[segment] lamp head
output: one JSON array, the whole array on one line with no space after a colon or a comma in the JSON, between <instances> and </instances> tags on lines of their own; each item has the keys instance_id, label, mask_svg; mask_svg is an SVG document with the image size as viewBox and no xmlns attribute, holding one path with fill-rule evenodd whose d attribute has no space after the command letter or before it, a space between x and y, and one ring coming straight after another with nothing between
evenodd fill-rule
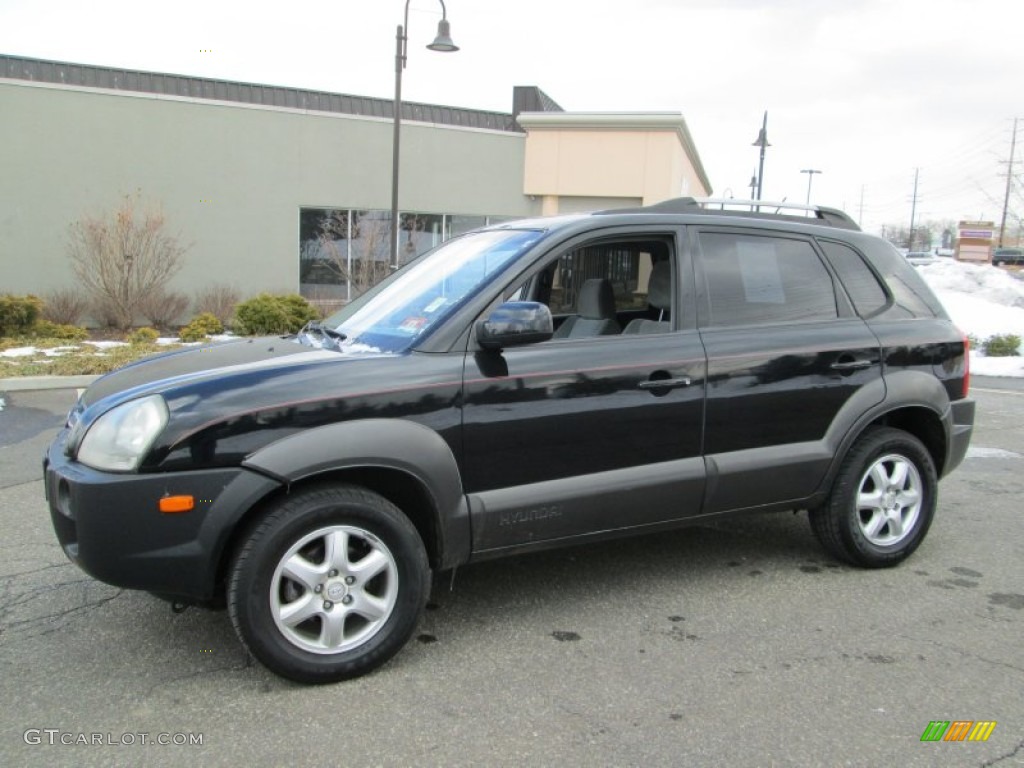
<instances>
[{"instance_id":1,"label":"lamp head","mask_svg":"<svg viewBox=\"0 0 1024 768\"><path fill-rule=\"evenodd\" d=\"M449 22L445 19L439 20L437 34L433 42L426 46L429 50L441 52L454 52L459 50L459 47L455 45L450 36L450 27Z\"/></svg>"}]
</instances>

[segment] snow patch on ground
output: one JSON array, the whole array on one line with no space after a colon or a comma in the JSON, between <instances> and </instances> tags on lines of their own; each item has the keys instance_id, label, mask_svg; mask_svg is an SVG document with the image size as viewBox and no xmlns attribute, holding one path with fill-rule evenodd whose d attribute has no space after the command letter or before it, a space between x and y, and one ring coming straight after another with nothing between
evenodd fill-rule
<instances>
[{"instance_id":1,"label":"snow patch on ground","mask_svg":"<svg viewBox=\"0 0 1024 768\"><path fill-rule=\"evenodd\" d=\"M122 346L128 346L128 342L120 341L85 341L84 343L95 347L98 349L107 349Z\"/></svg>"},{"instance_id":2,"label":"snow patch on ground","mask_svg":"<svg viewBox=\"0 0 1024 768\"><path fill-rule=\"evenodd\" d=\"M31 347L25 347L11 348L6 350L0 351L0 356L7 357L23 357L35 354L37 348L29 346Z\"/></svg>"},{"instance_id":3,"label":"snow patch on ground","mask_svg":"<svg viewBox=\"0 0 1024 768\"><path fill-rule=\"evenodd\" d=\"M74 351L79 348L76 346L61 346L59 347L49 348L41 350L43 354L49 357L59 356L69 351Z\"/></svg>"}]
</instances>

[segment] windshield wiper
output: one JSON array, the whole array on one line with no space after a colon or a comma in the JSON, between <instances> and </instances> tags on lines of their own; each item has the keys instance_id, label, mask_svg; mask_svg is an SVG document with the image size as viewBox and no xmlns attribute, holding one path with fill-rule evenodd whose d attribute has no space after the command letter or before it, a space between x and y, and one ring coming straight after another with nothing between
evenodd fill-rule
<instances>
[{"instance_id":1,"label":"windshield wiper","mask_svg":"<svg viewBox=\"0 0 1024 768\"><path fill-rule=\"evenodd\" d=\"M304 335L319 335L324 346L329 346L336 350L340 350L340 342L348 338L345 334L340 332L335 329L325 325L320 321L308 321L298 333L299 336Z\"/></svg>"}]
</instances>

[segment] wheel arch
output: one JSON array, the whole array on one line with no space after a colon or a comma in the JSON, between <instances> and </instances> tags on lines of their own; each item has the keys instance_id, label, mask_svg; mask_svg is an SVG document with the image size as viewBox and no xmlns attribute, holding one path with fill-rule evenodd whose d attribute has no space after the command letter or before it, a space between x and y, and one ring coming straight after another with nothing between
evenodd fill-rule
<instances>
[{"instance_id":1,"label":"wheel arch","mask_svg":"<svg viewBox=\"0 0 1024 768\"><path fill-rule=\"evenodd\" d=\"M920 440L933 460L938 477L942 477L949 457L952 422L951 408L948 395L938 380L929 373L908 370L889 373L885 378L885 396L877 403L851 422L846 422L846 429L835 436L834 443L833 460L816 496L820 501L828 492L846 456L864 433L872 427L885 426L901 429Z\"/></svg>"},{"instance_id":2,"label":"wheel arch","mask_svg":"<svg viewBox=\"0 0 1024 768\"><path fill-rule=\"evenodd\" d=\"M280 500L295 492L319 486L345 484L358 486L377 493L399 508L415 527L423 542L431 569L442 570L464 561L452 562L453 553L445 547L444 535L440 529L438 510L430 492L418 478L409 473L391 467L366 465L321 471L279 488L263 497L240 516L223 542L216 559L215 585L225 583L234 556L262 517Z\"/></svg>"},{"instance_id":3,"label":"wheel arch","mask_svg":"<svg viewBox=\"0 0 1024 768\"><path fill-rule=\"evenodd\" d=\"M887 426L899 429L912 435L921 441L932 458L938 476L942 477L948 444L941 416L931 409L923 406L903 406L888 412L872 421L868 426Z\"/></svg>"},{"instance_id":4,"label":"wheel arch","mask_svg":"<svg viewBox=\"0 0 1024 768\"><path fill-rule=\"evenodd\" d=\"M345 483L364 487L381 495L402 510L421 535L432 569L443 570L466 561L469 556L471 539L468 509L456 460L449 446L438 433L420 424L403 420L372 419L331 425L297 433L269 445L249 456L243 463L244 468L275 478L281 485L244 510L232 524L216 555L216 584L222 583L235 551L256 523L278 500L299 489L319 485Z\"/></svg>"}]
</instances>

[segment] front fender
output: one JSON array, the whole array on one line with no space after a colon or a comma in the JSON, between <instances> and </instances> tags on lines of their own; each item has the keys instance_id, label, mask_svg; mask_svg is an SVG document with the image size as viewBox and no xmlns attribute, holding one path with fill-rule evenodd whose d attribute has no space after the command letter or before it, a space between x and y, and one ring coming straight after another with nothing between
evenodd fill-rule
<instances>
[{"instance_id":1,"label":"front fender","mask_svg":"<svg viewBox=\"0 0 1024 768\"><path fill-rule=\"evenodd\" d=\"M339 470L365 468L398 470L414 478L425 490L431 499L443 557L443 565L455 565L468 559L471 543L470 519L458 465L450 447L436 431L415 422L396 419L369 419L333 424L303 431L270 444L247 457L242 466L291 484L317 475Z\"/></svg>"}]
</instances>

